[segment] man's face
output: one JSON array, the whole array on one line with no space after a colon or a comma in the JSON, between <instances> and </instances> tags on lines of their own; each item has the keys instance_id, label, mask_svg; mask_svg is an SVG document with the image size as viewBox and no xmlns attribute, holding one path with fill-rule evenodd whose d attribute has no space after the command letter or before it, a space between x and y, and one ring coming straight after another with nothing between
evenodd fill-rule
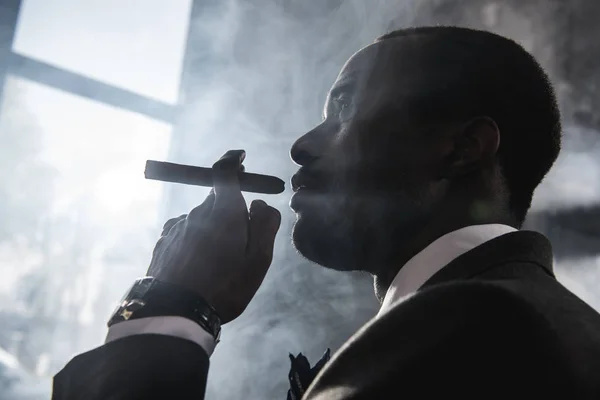
<instances>
[{"instance_id":1,"label":"man's face","mask_svg":"<svg viewBox=\"0 0 600 400\"><path fill-rule=\"evenodd\" d=\"M440 194L434 194L435 171L438 166L436 143L427 137L428 124L422 122L414 112L425 77L416 42L403 44L401 38L372 44L354 55L342 69L327 98L322 123L296 141L291 150L291 157L301 167L291 182L296 192L289 205L298 214L292 237L296 249L307 258L324 266L338 270L364 270L375 272L393 262L397 251L427 219Z\"/></svg>"}]
</instances>

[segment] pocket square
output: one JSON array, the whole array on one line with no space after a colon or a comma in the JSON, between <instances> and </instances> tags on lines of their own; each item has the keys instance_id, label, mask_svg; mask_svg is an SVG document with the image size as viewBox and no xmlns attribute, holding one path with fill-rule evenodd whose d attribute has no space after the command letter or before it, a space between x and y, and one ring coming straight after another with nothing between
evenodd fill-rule
<instances>
[{"instance_id":1,"label":"pocket square","mask_svg":"<svg viewBox=\"0 0 600 400\"><path fill-rule=\"evenodd\" d=\"M328 348L318 362L311 368L308 360L301 352L296 356L289 354L291 365L290 371L288 377L290 384L290 388L287 395L287 400L300 400L318 373L329 360L330 358L330 349Z\"/></svg>"}]
</instances>

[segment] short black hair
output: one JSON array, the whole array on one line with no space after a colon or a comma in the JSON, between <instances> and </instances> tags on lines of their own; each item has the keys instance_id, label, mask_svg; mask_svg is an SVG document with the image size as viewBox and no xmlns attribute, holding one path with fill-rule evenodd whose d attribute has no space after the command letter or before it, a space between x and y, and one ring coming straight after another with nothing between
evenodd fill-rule
<instances>
[{"instance_id":1,"label":"short black hair","mask_svg":"<svg viewBox=\"0 0 600 400\"><path fill-rule=\"evenodd\" d=\"M434 62L435 74L443 78L435 78L433 82L445 82L426 101L436 103L434 109L430 102L426 108L437 110L434 117L467 119L479 116L491 117L498 126L501 134L498 161L509 192L510 199L509 207L520 229L530 207L534 192L558 157L561 147L561 117L554 90L547 74L534 57L515 41L490 32L453 26L437 26L402 29L391 32L378 38L375 43L400 37L425 38L422 51L428 53L426 59Z\"/></svg>"}]
</instances>

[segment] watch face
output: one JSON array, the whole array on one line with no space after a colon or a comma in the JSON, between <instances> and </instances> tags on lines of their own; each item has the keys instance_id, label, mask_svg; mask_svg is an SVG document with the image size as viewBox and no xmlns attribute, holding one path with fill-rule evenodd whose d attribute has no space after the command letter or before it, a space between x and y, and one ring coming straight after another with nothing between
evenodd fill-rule
<instances>
[{"instance_id":1,"label":"watch face","mask_svg":"<svg viewBox=\"0 0 600 400\"><path fill-rule=\"evenodd\" d=\"M138 299L143 297L150 289L152 285L153 278L145 277L143 278L137 279L131 287L125 294L111 315L111 319L109 321L109 326L117 320L127 320L131 316L132 310L128 310L128 305L132 299Z\"/></svg>"},{"instance_id":2,"label":"watch face","mask_svg":"<svg viewBox=\"0 0 600 400\"><path fill-rule=\"evenodd\" d=\"M154 282L154 278L149 277L145 277L137 280L136 281L130 290L128 298L143 298L151 288Z\"/></svg>"},{"instance_id":3,"label":"watch face","mask_svg":"<svg viewBox=\"0 0 600 400\"><path fill-rule=\"evenodd\" d=\"M145 306L145 302L142 300L137 299L133 299L126 304L125 307L121 307L119 311L119 316L124 320L129 320L133 314L135 312L139 310Z\"/></svg>"}]
</instances>

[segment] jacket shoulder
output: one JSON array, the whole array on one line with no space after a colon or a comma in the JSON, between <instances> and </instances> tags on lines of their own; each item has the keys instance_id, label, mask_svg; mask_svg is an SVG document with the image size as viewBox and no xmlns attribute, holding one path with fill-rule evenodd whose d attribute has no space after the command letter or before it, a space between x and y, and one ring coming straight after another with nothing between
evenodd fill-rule
<instances>
[{"instance_id":1,"label":"jacket shoulder","mask_svg":"<svg viewBox=\"0 0 600 400\"><path fill-rule=\"evenodd\" d=\"M572 387L573 380L568 361L560 340L544 316L540 313L522 296L503 287L488 283L465 281L432 286L393 306L389 311L374 319L354 335L335 355L326 369L318 376L310 394L329 391L347 399L387 398L384 394L394 392L401 381L403 393L424 398L450 397L476 398L493 386L499 398L512 398L518 387L524 398L536 398L540 395L562 393ZM318 396L306 398L326 399ZM426 381L436 383L428 385Z\"/></svg>"},{"instance_id":2,"label":"jacket shoulder","mask_svg":"<svg viewBox=\"0 0 600 400\"><path fill-rule=\"evenodd\" d=\"M461 320L468 326L472 323L477 325L479 330L485 328L484 322L493 326L503 324L536 325L542 327L551 328L545 317L521 294L504 286L492 283L479 281L461 281L437 285L423 290L392 306L389 311L376 320L372 321L373 324L401 319L414 313L423 313L422 316L433 323L440 323Z\"/></svg>"}]
</instances>

